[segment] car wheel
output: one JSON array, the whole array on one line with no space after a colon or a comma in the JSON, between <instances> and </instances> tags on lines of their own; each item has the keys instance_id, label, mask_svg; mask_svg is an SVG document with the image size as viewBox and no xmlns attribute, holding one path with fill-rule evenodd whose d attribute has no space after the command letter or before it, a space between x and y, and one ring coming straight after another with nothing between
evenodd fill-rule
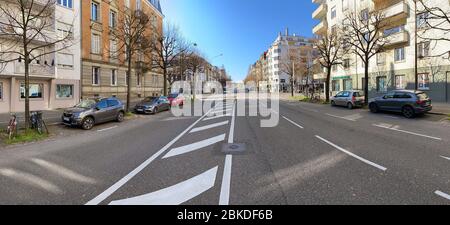
<instances>
[{"instance_id":1,"label":"car wheel","mask_svg":"<svg viewBox=\"0 0 450 225\"><path fill-rule=\"evenodd\" d=\"M413 118L415 115L414 109L413 108L409 106L405 106L404 108L403 106L402 113L405 116L403 117L409 118Z\"/></svg>"},{"instance_id":2,"label":"car wheel","mask_svg":"<svg viewBox=\"0 0 450 225\"><path fill-rule=\"evenodd\" d=\"M116 118L117 122L123 122L124 120L124 112L120 111L122 112L119 112Z\"/></svg>"},{"instance_id":3,"label":"car wheel","mask_svg":"<svg viewBox=\"0 0 450 225\"><path fill-rule=\"evenodd\" d=\"M93 127L95 123L94 119L92 117L88 117L84 119L82 123L82 128L85 130L91 130Z\"/></svg>"},{"instance_id":4,"label":"car wheel","mask_svg":"<svg viewBox=\"0 0 450 225\"><path fill-rule=\"evenodd\" d=\"M335 101L331 101L331 106L336 106L336 105Z\"/></svg>"},{"instance_id":5,"label":"car wheel","mask_svg":"<svg viewBox=\"0 0 450 225\"><path fill-rule=\"evenodd\" d=\"M353 109L353 104L349 102L347 105L347 108L351 110Z\"/></svg>"},{"instance_id":6,"label":"car wheel","mask_svg":"<svg viewBox=\"0 0 450 225\"><path fill-rule=\"evenodd\" d=\"M153 111L153 114L157 114L159 111L158 107L155 107Z\"/></svg>"},{"instance_id":7,"label":"car wheel","mask_svg":"<svg viewBox=\"0 0 450 225\"><path fill-rule=\"evenodd\" d=\"M379 110L379 109L376 103L371 103L369 106L370 111L373 113L377 113Z\"/></svg>"}]
</instances>

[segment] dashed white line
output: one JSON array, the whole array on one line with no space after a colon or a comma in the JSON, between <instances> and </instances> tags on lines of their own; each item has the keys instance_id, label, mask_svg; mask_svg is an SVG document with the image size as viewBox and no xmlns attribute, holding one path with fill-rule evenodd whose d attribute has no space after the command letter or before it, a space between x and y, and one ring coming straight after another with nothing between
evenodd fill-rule
<instances>
[{"instance_id":1,"label":"dashed white line","mask_svg":"<svg viewBox=\"0 0 450 225\"><path fill-rule=\"evenodd\" d=\"M440 156L442 158L448 160L450 160L450 157Z\"/></svg>"},{"instance_id":2,"label":"dashed white line","mask_svg":"<svg viewBox=\"0 0 450 225\"><path fill-rule=\"evenodd\" d=\"M438 190L434 192L436 193L435 194L444 198L448 200L450 200L450 195Z\"/></svg>"},{"instance_id":3,"label":"dashed white line","mask_svg":"<svg viewBox=\"0 0 450 225\"><path fill-rule=\"evenodd\" d=\"M368 160L361 157L340 147L333 143L317 135L316 136L316 137L326 143L343 152L365 163L375 167L383 171L384 171L388 169L386 168Z\"/></svg>"},{"instance_id":4,"label":"dashed white line","mask_svg":"<svg viewBox=\"0 0 450 225\"><path fill-rule=\"evenodd\" d=\"M99 204L115 192L124 185L135 176L145 168L152 162L161 155L175 143L190 130L205 117L211 110L208 111L208 112L197 120L165 146L136 168L124 177L110 187L100 194L93 199L86 203L86 205L97 205Z\"/></svg>"},{"instance_id":5,"label":"dashed white line","mask_svg":"<svg viewBox=\"0 0 450 225\"><path fill-rule=\"evenodd\" d=\"M97 132L101 132L113 129L117 128L119 126L112 126L114 127L104 128L106 129L97 130Z\"/></svg>"},{"instance_id":6,"label":"dashed white line","mask_svg":"<svg viewBox=\"0 0 450 225\"><path fill-rule=\"evenodd\" d=\"M282 116L284 119L296 126L302 129L304 129L304 127L300 125L295 122L284 116Z\"/></svg>"},{"instance_id":7,"label":"dashed white line","mask_svg":"<svg viewBox=\"0 0 450 225\"><path fill-rule=\"evenodd\" d=\"M209 125L208 125L201 127L195 128L190 131L190 133L193 133L202 131L207 130L209 129L218 127L226 125L230 122L228 121L225 121L217 123Z\"/></svg>"},{"instance_id":8,"label":"dashed white line","mask_svg":"<svg viewBox=\"0 0 450 225\"><path fill-rule=\"evenodd\" d=\"M399 129L393 127L382 125L373 124L373 126L381 128L395 131L409 134L419 136L436 140L442 140L441 138L437 137L430 136L413 132L408 131Z\"/></svg>"},{"instance_id":9,"label":"dashed white line","mask_svg":"<svg viewBox=\"0 0 450 225\"><path fill-rule=\"evenodd\" d=\"M221 141L224 141L225 139L226 134L223 134L218 136L201 141L173 149L168 152L163 158L164 159L175 156L198 150L217 143Z\"/></svg>"},{"instance_id":10,"label":"dashed white line","mask_svg":"<svg viewBox=\"0 0 450 225\"><path fill-rule=\"evenodd\" d=\"M331 117L342 119L354 122L356 122L356 120L343 117L331 114L327 114L329 113L325 114Z\"/></svg>"}]
</instances>

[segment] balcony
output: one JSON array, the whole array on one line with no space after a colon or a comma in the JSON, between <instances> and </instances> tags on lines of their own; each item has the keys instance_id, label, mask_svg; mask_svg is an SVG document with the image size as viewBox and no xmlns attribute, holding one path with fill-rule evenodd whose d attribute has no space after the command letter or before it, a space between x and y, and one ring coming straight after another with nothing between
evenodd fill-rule
<instances>
[{"instance_id":1,"label":"balcony","mask_svg":"<svg viewBox=\"0 0 450 225\"><path fill-rule=\"evenodd\" d=\"M50 78L55 77L55 67L50 65L30 64L29 69L29 73L31 76L48 77ZM24 74L25 72L25 64L20 62L14 62L14 73L17 74Z\"/></svg>"},{"instance_id":2,"label":"balcony","mask_svg":"<svg viewBox=\"0 0 450 225\"><path fill-rule=\"evenodd\" d=\"M395 47L399 45L405 44L409 42L409 33L406 31L402 31L388 36L386 38L387 41L385 45L385 48L391 48Z\"/></svg>"},{"instance_id":3,"label":"balcony","mask_svg":"<svg viewBox=\"0 0 450 225\"><path fill-rule=\"evenodd\" d=\"M389 23L397 21L401 19L404 19L408 17L409 8L407 4L403 1L401 1L397 3L382 8L382 4L380 0L375 0L375 8L378 10L382 11L383 14L385 19L384 23Z\"/></svg>"},{"instance_id":4,"label":"balcony","mask_svg":"<svg viewBox=\"0 0 450 225\"><path fill-rule=\"evenodd\" d=\"M313 28L313 33L317 35L321 35L326 34L328 28L327 26L327 22L328 21L324 20L322 21L317 25Z\"/></svg>"},{"instance_id":5,"label":"balcony","mask_svg":"<svg viewBox=\"0 0 450 225\"><path fill-rule=\"evenodd\" d=\"M312 17L312 18L316 19L320 19L319 20L325 17L326 17L327 11L327 6L326 4L322 4L313 12Z\"/></svg>"}]
</instances>

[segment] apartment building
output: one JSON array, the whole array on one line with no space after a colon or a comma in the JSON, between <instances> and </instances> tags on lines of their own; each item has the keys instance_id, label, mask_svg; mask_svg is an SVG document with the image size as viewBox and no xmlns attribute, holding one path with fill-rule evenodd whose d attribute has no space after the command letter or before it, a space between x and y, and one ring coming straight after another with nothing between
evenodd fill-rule
<instances>
[{"instance_id":1,"label":"apartment building","mask_svg":"<svg viewBox=\"0 0 450 225\"><path fill-rule=\"evenodd\" d=\"M73 39L69 47L59 52L42 56L32 61L29 69L30 73L30 92L29 94L31 110L43 110L70 107L78 103L80 95L80 45L78 40L80 32L80 1L64 0L57 0L51 17L48 21L51 25L51 29L45 31L48 37L57 37L60 33L62 37L68 32L72 32ZM25 90L24 77L25 67L24 60L18 55L4 55L9 58L18 60L1 65L0 74L0 113L17 112L23 112L25 109ZM30 47L44 46L49 43L45 40L35 39L32 43ZM61 46L50 45L40 51L52 52L56 49L61 49ZM10 49L11 46L6 46L9 42L0 41L0 51L3 49ZM41 5L45 5L46 1L35 1L37 10ZM40 52L34 52L35 55L43 54ZM2 1L0 4L7 4L7 1Z\"/></svg>"},{"instance_id":2,"label":"apartment building","mask_svg":"<svg viewBox=\"0 0 450 225\"><path fill-rule=\"evenodd\" d=\"M131 75L131 83L127 83L127 68L125 50L124 48L122 53L117 53L120 44L113 38L110 32L117 28L117 22L122 13L128 8L131 13L137 10L141 10L149 16L151 21L150 28L146 35L153 36L158 33L162 33L163 25L163 16L159 0L114 0L110 1L94 0L83 0L81 5L82 9L82 18L81 22L82 32L81 44L82 52L81 56L82 62L82 98L99 97L106 97L113 96L125 101L127 97L127 86L131 85L131 101L134 102L146 96L155 96L163 94L163 76L159 70L151 68L151 60L149 57L139 53L134 56Z\"/></svg>"},{"instance_id":3,"label":"apartment building","mask_svg":"<svg viewBox=\"0 0 450 225\"><path fill-rule=\"evenodd\" d=\"M450 51L450 46L444 42L432 42L422 39L429 31L425 32L427 13L422 13L419 6L416 12L415 0L311 0L319 6L313 13L312 17L320 21L313 29L313 33L319 37L325 35L343 24L348 12L363 13L373 10L381 11L384 18L383 32L379 35L384 35L387 41L382 52L371 58L369 72L369 97L377 96L396 89L414 89L417 74L418 89L427 92L435 102L450 102L450 60L440 57L428 57ZM364 65L357 55L348 54L341 56L343 64L333 67L331 86L333 95L338 91L354 89L363 89L364 77ZM427 4L449 11L450 7L449 1L435 0L426 0ZM431 31L434 37L449 35L442 31ZM315 75L323 78L323 73ZM417 56L417 73L415 69ZM416 35L416 30L421 35Z\"/></svg>"},{"instance_id":4,"label":"apartment building","mask_svg":"<svg viewBox=\"0 0 450 225\"><path fill-rule=\"evenodd\" d=\"M262 78L268 83L268 87L271 92L282 91L287 91L290 87L290 82L291 76L282 68L286 63L290 61L293 52L297 52L299 56L298 61L308 61L305 57L311 57L316 54L312 53L315 51L312 47L315 39L298 36L295 34L290 34L287 28L284 34L280 32L275 41L271 44L269 48L261 57L258 61L259 67L261 67ZM295 82L301 82L300 80Z\"/></svg>"}]
</instances>

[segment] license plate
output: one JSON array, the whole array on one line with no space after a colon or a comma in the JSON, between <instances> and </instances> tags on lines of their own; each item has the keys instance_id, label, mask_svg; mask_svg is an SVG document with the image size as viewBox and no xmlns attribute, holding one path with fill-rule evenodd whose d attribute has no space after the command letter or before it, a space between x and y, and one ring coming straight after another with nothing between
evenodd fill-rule
<instances>
[{"instance_id":1,"label":"license plate","mask_svg":"<svg viewBox=\"0 0 450 225\"><path fill-rule=\"evenodd\" d=\"M137 109L138 112L142 112L144 110L142 109Z\"/></svg>"},{"instance_id":2,"label":"license plate","mask_svg":"<svg viewBox=\"0 0 450 225\"><path fill-rule=\"evenodd\" d=\"M66 117L65 117L62 119L66 122L70 122L70 118Z\"/></svg>"}]
</instances>

